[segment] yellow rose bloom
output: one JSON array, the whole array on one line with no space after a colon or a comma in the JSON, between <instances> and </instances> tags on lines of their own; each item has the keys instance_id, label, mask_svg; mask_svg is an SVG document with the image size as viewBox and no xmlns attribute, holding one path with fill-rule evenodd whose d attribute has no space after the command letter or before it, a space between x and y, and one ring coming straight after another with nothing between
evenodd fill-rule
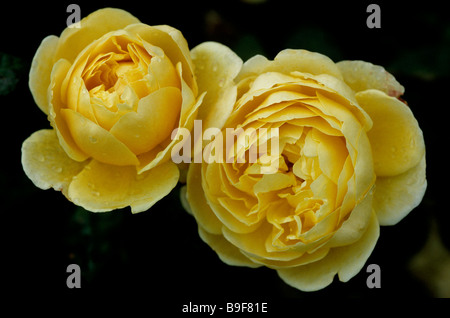
<instances>
[{"instance_id":1,"label":"yellow rose bloom","mask_svg":"<svg viewBox=\"0 0 450 318\"><path fill-rule=\"evenodd\" d=\"M178 183L179 169L170 159L170 151L176 141L170 140L173 129L180 127L191 129L201 100L193 73L193 67L188 46L181 32L169 26L148 26L124 10L106 8L95 12L80 21L81 28L66 28L59 37L51 35L43 40L33 59L29 77L29 87L38 106L47 115L53 129L40 130L31 135L22 145L22 163L25 173L39 188L60 190L68 199L90 211L100 212L130 206L133 213L146 210L163 197Z\"/></svg>"},{"instance_id":2,"label":"yellow rose bloom","mask_svg":"<svg viewBox=\"0 0 450 318\"><path fill-rule=\"evenodd\" d=\"M226 264L253 267L266 266L275 270L287 284L304 291L314 291L328 286L336 275L345 283L361 270L376 244L380 225L392 225L398 222L420 203L426 188L425 165L425 147L422 132L409 107L398 98L405 89L382 67L361 61L346 61L335 63L323 55L303 50L283 50L272 61L258 55L244 62L226 47L218 43L206 42L191 50L200 92L208 92L198 116L204 123L203 128L219 127L225 135L226 129L279 128L279 155L277 159L277 170L272 173L261 173L261 162L215 161L190 164L186 187L182 192L182 200L186 208L196 219L201 237ZM257 134L244 143L246 152L250 152L262 136Z\"/></svg>"}]
</instances>

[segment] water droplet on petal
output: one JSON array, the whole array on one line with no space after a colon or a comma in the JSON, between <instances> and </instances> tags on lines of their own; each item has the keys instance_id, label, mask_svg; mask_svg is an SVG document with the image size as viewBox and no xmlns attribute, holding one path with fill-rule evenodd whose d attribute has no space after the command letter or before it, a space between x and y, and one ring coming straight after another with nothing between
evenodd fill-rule
<instances>
[{"instance_id":1,"label":"water droplet on petal","mask_svg":"<svg viewBox=\"0 0 450 318\"><path fill-rule=\"evenodd\" d=\"M96 191L92 191L92 194L97 197L101 196L100 195L100 192Z\"/></svg>"},{"instance_id":2,"label":"water droplet on petal","mask_svg":"<svg viewBox=\"0 0 450 318\"><path fill-rule=\"evenodd\" d=\"M89 141L92 143L97 143L97 141L98 141L96 137L92 136L89 136Z\"/></svg>"},{"instance_id":3,"label":"water droplet on petal","mask_svg":"<svg viewBox=\"0 0 450 318\"><path fill-rule=\"evenodd\" d=\"M394 159L396 157L397 153L397 149L394 145L392 148L391 146L391 158Z\"/></svg>"}]
</instances>

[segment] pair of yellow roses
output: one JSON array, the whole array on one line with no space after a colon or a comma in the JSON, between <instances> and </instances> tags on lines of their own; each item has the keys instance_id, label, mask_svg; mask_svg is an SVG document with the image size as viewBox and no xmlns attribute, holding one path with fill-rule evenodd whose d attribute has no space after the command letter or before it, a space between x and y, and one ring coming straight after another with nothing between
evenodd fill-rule
<instances>
[{"instance_id":1,"label":"pair of yellow roses","mask_svg":"<svg viewBox=\"0 0 450 318\"><path fill-rule=\"evenodd\" d=\"M203 128L278 129L277 172L260 174L261 162L238 161L190 163L181 194L183 205L197 220L201 237L227 264L252 267L265 266L276 269L283 280L300 290L317 290L330 284L335 274L344 282L359 272L375 246L379 233L379 225L394 225L420 203L426 189L424 140L417 122L408 106L398 99L405 89L381 67L360 61L333 62L325 56L303 50L283 50L272 61L258 55L244 62L226 46L212 42L202 43L190 51L181 33L170 26L147 26L125 11L109 8L96 11L81 21L81 28L65 28L60 37L49 36L43 40L32 62L29 85L37 105L47 115L53 129L40 130L31 135L22 145L22 163L25 172L38 188L59 190L71 201L91 211L100 212L130 206L133 212L145 211L174 188L184 171L171 160L172 150L182 137L178 128L193 129L194 120L201 120ZM262 135L251 135L244 144L243 152L251 151Z\"/></svg>"}]
</instances>

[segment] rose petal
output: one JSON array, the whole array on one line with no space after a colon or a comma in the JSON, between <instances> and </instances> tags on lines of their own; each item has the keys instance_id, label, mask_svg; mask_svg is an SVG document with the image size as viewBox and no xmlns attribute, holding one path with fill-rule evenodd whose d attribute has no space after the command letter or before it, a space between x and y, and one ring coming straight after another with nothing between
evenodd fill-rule
<instances>
[{"instance_id":1,"label":"rose petal","mask_svg":"<svg viewBox=\"0 0 450 318\"><path fill-rule=\"evenodd\" d=\"M368 62L360 61L341 61L336 64L344 77L344 81L356 92L363 91L369 89L377 89L386 93L387 95L397 97L404 93L404 87L389 73L382 67Z\"/></svg>"},{"instance_id":2,"label":"rose petal","mask_svg":"<svg viewBox=\"0 0 450 318\"><path fill-rule=\"evenodd\" d=\"M126 11L112 8L106 8L95 11L81 20L81 28L66 28L61 34L57 51L55 53L55 60L63 58L71 62L73 62L79 53L88 45L93 41L99 38L110 31L119 30L131 24L139 23L139 20Z\"/></svg>"},{"instance_id":3,"label":"rose petal","mask_svg":"<svg viewBox=\"0 0 450 318\"><path fill-rule=\"evenodd\" d=\"M347 149L353 163L355 171L355 198L364 197L372 187L375 181L375 175L373 169L373 161L371 149L371 145L364 129L372 126L372 122L370 118L361 113L359 118L355 116L358 112L354 113L342 103L339 103L334 100L319 93L317 93L319 99L323 107L322 108L325 114L334 116L342 122L341 130L345 137ZM321 130L322 133L330 134L328 132Z\"/></svg>"},{"instance_id":4,"label":"rose petal","mask_svg":"<svg viewBox=\"0 0 450 318\"><path fill-rule=\"evenodd\" d=\"M232 110L234 104L236 100L237 88L233 80L239 72L243 62L236 54L227 47L221 44L214 42L204 42L191 50L191 54L193 62L196 66L195 73L200 92L207 92L198 114L198 119L203 120L203 130L213 126L221 129Z\"/></svg>"},{"instance_id":5,"label":"rose petal","mask_svg":"<svg viewBox=\"0 0 450 318\"><path fill-rule=\"evenodd\" d=\"M294 186L297 182L294 174L292 173L287 174L281 173L275 173L273 174L264 174L260 180L254 185L253 190L255 194L262 192L266 192L278 190Z\"/></svg>"},{"instance_id":6,"label":"rose petal","mask_svg":"<svg viewBox=\"0 0 450 318\"><path fill-rule=\"evenodd\" d=\"M319 53L312 52L305 50L286 49L280 52L273 61L269 61L264 57L257 55L244 63L242 70L238 77L239 80L243 78L257 74L274 71L289 74L296 71L315 75L324 74L331 75L339 79L343 79L341 73L333 61L329 58Z\"/></svg>"},{"instance_id":7,"label":"rose petal","mask_svg":"<svg viewBox=\"0 0 450 318\"><path fill-rule=\"evenodd\" d=\"M361 270L376 244L379 234L379 225L375 213L372 213L368 227L366 231L358 241L353 244L343 247L335 248L331 249L327 256L320 260L306 265L278 270L279 276L288 284L298 289L305 291L313 291L321 289L329 285L333 280L335 274L337 273L341 281L346 282L354 276Z\"/></svg>"},{"instance_id":8,"label":"rose petal","mask_svg":"<svg viewBox=\"0 0 450 318\"><path fill-rule=\"evenodd\" d=\"M69 158L59 143L58 138L54 130L39 130L31 135L28 139L25 140L22 146L22 165L25 173L33 182L38 187L45 190L52 187L56 190L61 191L67 196L67 190L72 178L80 172L86 164L86 162L78 162Z\"/></svg>"},{"instance_id":9,"label":"rose petal","mask_svg":"<svg viewBox=\"0 0 450 318\"><path fill-rule=\"evenodd\" d=\"M402 174L391 177L383 177L377 178L375 188L374 207L381 225L394 225L402 219L420 203L424 195L427 186L426 175L426 171L425 154L419 164Z\"/></svg>"},{"instance_id":10,"label":"rose petal","mask_svg":"<svg viewBox=\"0 0 450 318\"><path fill-rule=\"evenodd\" d=\"M101 163L93 159L74 179L69 187L68 196L75 204L79 205L92 212L103 212L130 206L133 213L141 212L146 210L170 192L177 185L179 174L178 169L174 163L170 162L161 165L156 169L150 170L138 175L134 166L117 166Z\"/></svg>"},{"instance_id":11,"label":"rose petal","mask_svg":"<svg viewBox=\"0 0 450 318\"><path fill-rule=\"evenodd\" d=\"M379 176L394 176L402 173L410 169L418 164L423 156L425 148L422 132L411 110L402 102L397 99L377 90L369 90L357 93L356 98L360 104L373 120L373 128L367 133L372 147L374 162L375 173Z\"/></svg>"},{"instance_id":12,"label":"rose petal","mask_svg":"<svg viewBox=\"0 0 450 318\"><path fill-rule=\"evenodd\" d=\"M358 125L352 125L352 127L361 126L365 131L369 130L372 126L372 120L364 110L360 107L356 105L352 104L341 96L337 94L330 94L326 92L321 92L317 91L316 93L319 100L322 106L321 111L327 115L335 117L339 120L344 123L351 123L355 122L356 117Z\"/></svg>"},{"instance_id":13,"label":"rose petal","mask_svg":"<svg viewBox=\"0 0 450 318\"><path fill-rule=\"evenodd\" d=\"M365 233L370 220L373 209L372 205L373 201L373 192L370 192L365 198L354 207L346 220L342 224L327 244L328 247L332 247L345 246L353 243L360 239L363 234Z\"/></svg>"},{"instance_id":14,"label":"rose petal","mask_svg":"<svg viewBox=\"0 0 450 318\"><path fill-rule=\"evenodd\" d=\"M180 89L181 87L180 81L177 75L175 68L168 57L164 55L158 56L152 56L152 58L148 69L150 74L152 78L157 84L159 88L171 86Z\"/></svg>"},{"instance_id":15,"label":"rose petal","mask_svg":"<svg viewBox=\"0 0 450 318\"><path fill-rule=\"evenodd\" d=\"M322 88L324 87L316 82L316 81L289 75L274 71L264 73L256 77L254 81L251 85L248 93L264 92L264 90L268 90L274 88L278 85L283 85L282 90L289 92L289 88L294 87L298 87L294 85L290 86L286 86L292 83L292 84L296 84L300 87L299 90L303 86L314 88ZM301 94L299 98L312 95L308 95L302 94L299 92L297 92Z\"/></svg>"},{"instance_id":16,"label":"rose petal","mask_svg":"<svg viewBox=\"0 0 450 318\"><path fill-rule=\"evenodd\" d=\"M318 140L318 147L317 147L319 163L321 169L324 174L334 182L338 185L338 179L342 170L345 161L348 155L348 151L346 147L345 142L342 138L330 136L324 134L314 129L313 132L313 139Z\"/></svg>"},{"instance_id":17,"label":"rose petal","mask_svg":"<svg viewBox=\"0 0 450 318\"><path fill-rule=\"evenodd\" d=\"M168 56L173 65L176 65L180 61L182 65L182 75L184 80L193 91L196 96L198 92L197 85L193 75L193 65L191 60L188 46L185 39L180 31L172 27L166 25L152 26L141 24L134 24L126 27L125 30L133 34L136 34L145 41L154 46L161 48L166 56Z\"/></svg>"},{"instance_id":18,"label":"rose petal","mask_svg":"<svg viewBox=\"0 0 450 318\"><path fill-rule=\"evenodd\" d=\"M238 248L246 256L256 263L266 265L275 268L294 266L299 264L303 264L323 258L327 254L328 250L321 250L316 253L312 252L309 256L307 252L323 244L327 238L321 238L314 242L309 244L305 244L301 242L297 242L294 246L279 246L275 240L274 229L277 233L276 224L281 220L276 220L276 213L286 212L286 214L290 214L286 210L287 207L285 202L274 202L270 207L268 213L268 222L263 222L261 226L254 231L249 233L237 233L232 231L225 227L223 228L223 232L225 239Z\"/></svg>"},{"instance_id":19,"label":"rose petal","mask_svg":"<svg viewBox=\"0 0 450 318\"><path fill-rule=\"evenodd\" d=\"M313 78L326 87L335 91L340 95L344 97L353 103L353 104L357 105L357 103L355 97L355 93L344 81L337 78L333 76L326 74L321 74L319 75L313 76Z\"/></svg>"},{"instance_id":20,"label":"rose petal","mask_svg":"<svg viewBox=\"0 0 450 318\"><path fill-rule=\"evenodd\" d=\"M201 169L202 164L191 163L189 169L187 177L187 185L186 198L189 203L191 210L199 225L209 233L214 234L221 234L222 223L219 220L209 206L206 200L202 186Z\"/></svg>"},{"instance_id":21,"label":"rose petal","mask_svg":"<svg viewBox=\"0 0 450 318\"><path fill-rule=\"evenodd\" d=\"M198 110L198 109L202 103L205 93L201 94L197 99L192 90L183 79L181 75L182 70L181 63L178 63L176 68L181 79L181 86L182 104L178 123L178 127L185 128L190 131L192 131ZM159 150L155 148L146 153L139 155L140 166L139 167L139 172L145 171L154 167L159 164L159 163L170 159L172 148L179 142L179 138L182 130L180 129L170 143L171 134L168 137L169 144L164 144L164 147L161 146Z\"/></svg>"},{"instance_id":22,"label":"rose petal","mask_svg":"<svg viewBox=\"0 0 450 318\"><path fill-rule=\"evenodd\" d=\"M126 145L137 155L146 152L150 150L169 137L174 127L179 116L182 101L181 93L179 89L175 87L164 87L143 98L139 101L137 112L130 112L123 115L111 129L110 133Z\"/></svg>"},{"instance_id":23,"label":"rose petal","mask_svg":"<svg viewBox=\"0 0 450 318\"><path fill-rule=\"evenodd\" d=\"M221 235L217 235L211 234L206 231L199 226L199 232L200 236L204 242L208 244L217 254L221 260L225 263L229 265L236 266L245 266L249 267L254 268L260 267L261 265L253 262L247 257L241 253L239 249L235 246L229 242Z\"/></svg>"},{"instance_id":24,"label":"rose petal","mask_svg":"<svg viewBox=\"0 0 450 318\"><path fill-rule=\"evenodd\" d=\"M138 165L139 162L134 153L125 145L116 138L109 132L71 109L61 109L61 115L65 120L73 138L78 147L85 153L102 162L117 165Z\"/></svg>"},{"instance_id":25,"label":"rose petal","mask_svg":"<svg viewBox=\"0 0 450 318\"><path fill-rule=\"evenodd\" d=\"M214 213L216 217L220 220L223 225L238 233L247 233L253 231L258 225L257 220L253 217L247 217L248 209L244 204L234 205L235 206L228 205L229 201L224 202L221 198L224 197L221 187L220 165L216 163L213 163L208 165L204 165L202 176L202 185L204 190L204 194L209 206Z\"/></svg>"},{"instance_id":26,"label":"rose petal","mask_svg":"<svg viewBox=\"0 0 450 318\"><path fill-rule=\"evenodd\" d=\"M54 53L58 44L58 37L51 35L43 39L33 58L29 75L29 87L35 101L38 106L44 113L49 114L48 106L48 90L50 83L53 64Z\"/></svg>"},{"instance_id":27,"label":"rose petal","mask_svg":"<svg viewBox=\"0 0 450 318\"><path fill-rule=\"evenodd\" d=\"M67 75L67 73L71 66L69 62L64 59L60 59L54 65L51 76L51 81L49 89L49 119L51 124L55 129L62 147L71 159L78 161L85 161L88 157L78 146L75 142L72 136L68 126L61 113L61 111L65 106L61 96L61 86Z\"/></svg>"}]
</instances>

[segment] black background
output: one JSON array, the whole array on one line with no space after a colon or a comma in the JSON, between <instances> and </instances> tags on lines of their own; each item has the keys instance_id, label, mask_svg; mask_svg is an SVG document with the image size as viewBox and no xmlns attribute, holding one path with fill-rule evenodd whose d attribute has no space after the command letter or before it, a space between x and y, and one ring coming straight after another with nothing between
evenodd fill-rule
<instances>
[{"instance_id":1,"label":"black background","mask_svg":"<svg viewBox=\"0 0 450 318\"><path fill-rule=\"evenodd\" d=\"M348 283L340 283L336 277L332 285L318 292L304 293L286 285L273 270L265 268L253 269L229 266L221 262L214 252L198 237L195 220L183 210L178 199L180 185L148 211L133 216L128 208L103 214L90 213L68 202L61 193L51 190L44 191L36 188L23 172L20 161L20 145L34 131L50 127L45 115L36 107L28 87L28 73L33 55L44 37L51 34L59 35L66 26L68 1L54 2L14 3L6 5L1 12L0 66L1 170L1 241L2 286L13 296L31 290L37 298L43 290L70 297L77 293L92 292L98 297L102 295L131 296L145 295L149 304L167 303L172 312L180 312L182 304L190 302L220 304L226 301L266 301L274 306L276 301L301 302L300 298L347 297L364 298L433 297L440 296L427 279L413 273L409 266L411 260L424 246L430 234L430 225L436 221L439 236L446 247L450 248L448 194L448 125L450 57L450 20L442 2L401 2L373 1L381 6L381 29L369 29L366 25L368 1L349 2L287 1L268 1L261 4L249 4L242 1L157 1L77 1L83 17L97 9L109 6L125 9L148 25L168 24L182 31L191 48L205 40L219 41L236 51L244 60L259 52L272 59L283 48L303 48L322 53L337 61L345 59L360 59L384 66L406 87L404 96L423 130L427 149L427 170L428 188L422 203L395 227L382 227L378 243L367 264L375 263L381 266L381 289L367 289L365 268ZM80 264L82 279L81 290L69 290L66 285L66 267L72 263Z\"/></svg>"}]
</instances>

